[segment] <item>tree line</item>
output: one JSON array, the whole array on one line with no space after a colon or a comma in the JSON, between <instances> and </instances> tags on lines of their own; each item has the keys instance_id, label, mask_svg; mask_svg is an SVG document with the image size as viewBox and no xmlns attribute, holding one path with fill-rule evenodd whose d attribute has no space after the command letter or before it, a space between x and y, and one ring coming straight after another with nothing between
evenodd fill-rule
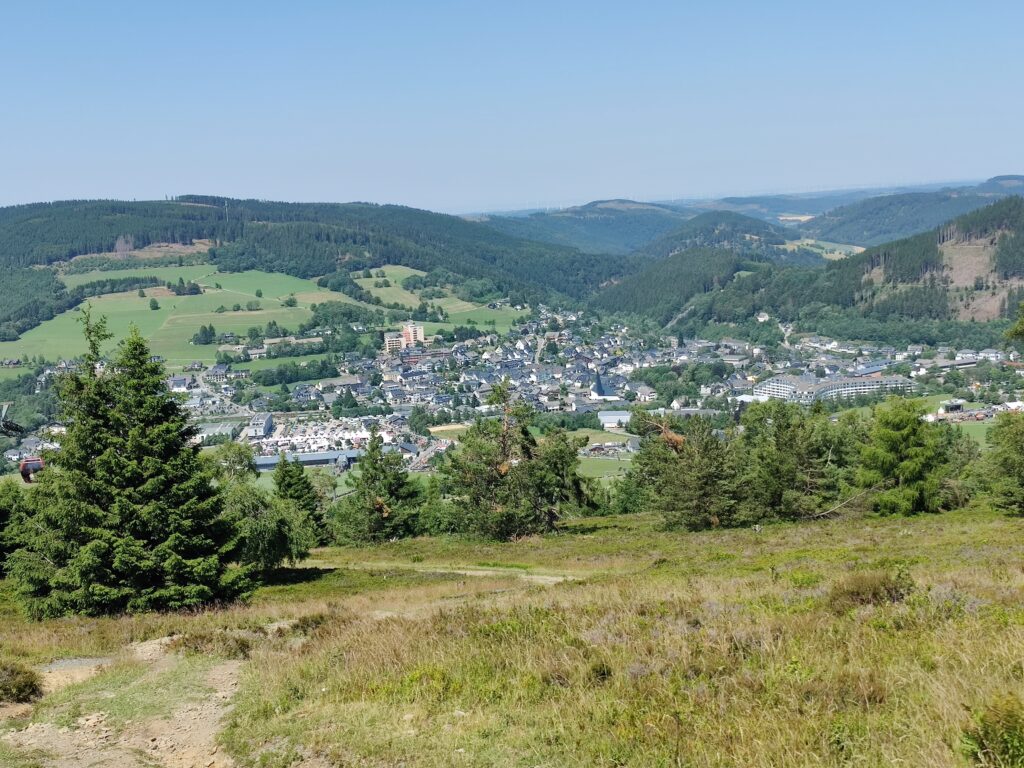
<instances>
[{"instance_id":1,"label":"tree line","mask_svg":"<svg viewBox=\"0 0 1024 768\"><path fill-rule=\"evenodd\" d=\"M923 421L923 407L913 400L893 399L867 416L852 410L833 418L824 408L811 409L776 401L753 405L742 414L739 424L718 430L704 418L653 417L638 411L631 421L631 428L645 434L640 450L616 492L613 507L619 513L649 510L661 514L667 527L694 530L715 527L734 527L825 516L859 499L881 514L917 514L962 505L970 493L965 474L981 454L975 442L955 427Z\"/></svg>"}]
</instances>

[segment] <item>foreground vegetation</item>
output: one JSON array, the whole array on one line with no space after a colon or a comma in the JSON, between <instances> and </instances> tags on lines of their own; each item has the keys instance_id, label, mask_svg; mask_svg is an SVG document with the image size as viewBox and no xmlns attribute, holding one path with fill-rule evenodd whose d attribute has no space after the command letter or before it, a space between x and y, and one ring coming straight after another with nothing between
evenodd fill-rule
<instances>
[{"instance_id":1,"label":"foreground vegetation","mask_svg":"<svg viewBox=\"0 0 1024 768\"><path fill-rule=\"evenodd\" d=\"M354 618L336 624L287 660L260 658L248 672L224 738L241 757L252 760L273 743L279 755L302 746L340 763L433 765L647 765L945 765L967 764L960 739L974 712L1004 693L1020 693L1021 620L1020 523L978 511L898 522L856 519L817 526L665 537L645 518L620 518L569 527L565 536L506 545L488 557L570 568L587 579L527 593L498 604L380 623Z\"/></svg>"},{"instance_id":2,"label":"foreground vegetation","mask_svg":"<svg viewBox=\"0 0 1024 768\"><path fill-rule=\"evenodd\" d=\"M214 657L232 653L228 644L208 640L234 630L252 633L234 710L225 723L220 740L241 765L299 765L319 757L332 764L435 766L466 765L1016 765L978 760L971 739L992 737L1024 691L1020 666L1024 632L1021 520L978 508L913 518L876 518L856 509L840 520L743 530L666 534L655 516L639 515L576 520L554 534L501 544L454 538L406 540L374 547L321 549L281 585L262 587L249 604L215 612L33 622L6 611L3 651L33 662L74 655L116 654L131 642L176 633ZM67 713L112 707L123 721L144 714L129 694L137 667L120 664L35 709L35 721L73 723ZM194 687L196 666L186 654L180 662L180 685L166 678L155 699ZM303 618L285 642L256 629L269 621Z\"/></svg>"},{"instance_id":3,"label":"foreground vegetation","mask_svg":"<svg viewBox=\"0 0 1024 768\"><path fill-rule=\"evenodd\" d=\"M489 395L496 415L474 421L428 483L415 483L375 430L343 499L293 461L278 464L272 494L255 483L256 467L250 449L232 442L200 456L181 406L163 385L165 373L136 329L120 342L109 370L99 374L100 350L110 334L85 311L85 365L59 379L57 393L66 431L33 490L0 486L0 525L8 578L0 592L0 704L39 700L0 742L0 758L16 765L49 765L46 749L109 765L127 758L157 721L200 720L206 728L186 739L181 727L150 749L184 749L192 762L210 755L216 737L241 766L389 765L793 765L896 764L1015 766L1024 764L1021 530L1024 501L1024 415L1000 416L985 456L958 430L922 421L920 403L896 399L868 412L850 410L833 420L824 409L767 402L746 409L738 426L636 412L628 427L642 438L634 462L609 490L585 479L577 451L589 439L543 423L502 382ZM56 659L87 668L85 676L55 684L52 667L32 668ZM88 730L98 727L112 746L97 747Z\"/></svg>"}]
</instances>

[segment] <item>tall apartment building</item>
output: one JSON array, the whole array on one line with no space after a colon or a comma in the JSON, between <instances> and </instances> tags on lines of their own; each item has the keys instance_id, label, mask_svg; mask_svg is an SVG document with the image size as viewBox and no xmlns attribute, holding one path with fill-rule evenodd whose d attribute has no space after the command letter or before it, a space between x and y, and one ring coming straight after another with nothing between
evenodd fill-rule
<instances>
[{"instance_id":1,"label":"tall apartment building","mask_svg":"<svg viewBox=\"0 0 1024 768\"><path fill-rule=\"evenodd\" d=\"M413 346L425 343L425 335L423 326L415 323L407 323L403 328L401 333L403 343L402 348Z\"/></svg>"},{"instance_id":2,"label":"tall apartment building","mask_svg":"<svg viewBox=\"0 0 1024 768\"><path fill-rule=\"evenodd\" d=\"M415 323L408 323L403 327L401 332L395 332L385 333L384 338L385 351L389 354L393 354L410 347L425 344L425 334L423 326Z\"/></svg>"},{"instance_id":3,"label":"tall apartment building","mask_svg":"<svg viewBox=\"0 0 1024 768\"><path fill-rule=\"evenodd\" d=\"M389 354L395 354L403 348L403 337L402 333L396 332L388 332L384 334L384 341L385 351Z\"/></svg>"}]
</instances>

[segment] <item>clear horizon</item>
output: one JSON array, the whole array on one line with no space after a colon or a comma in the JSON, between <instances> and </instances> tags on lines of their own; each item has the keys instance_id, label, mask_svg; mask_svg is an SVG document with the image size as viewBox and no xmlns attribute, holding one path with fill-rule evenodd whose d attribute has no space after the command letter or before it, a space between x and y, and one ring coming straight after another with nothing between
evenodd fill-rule
<instances>
[{"instance_id":1,"label":"clear horizon","mask_svg":"<svg viewBox=\"0 0 1024 768\"><path fill-rule=\"evenodd\" d=\"M669 200L943 183L1024 172L1024 147L1017 135L1024 109L1014 98L1024 67L1016 48L1024 7L1010 2L861 4L854 8L826 8L811 2L681 6L667 1L622 5L576 2L487 7L467 2L395 3L376 8L304 1L282 11L271 3L181 4L171 7L109 2L87 7L69 3L11 3L0 34L5 119L0 122L0 205L78 198L161 199L189 193L278 200L395 203L454 214L567 207L599 199Z\"/></svg>"}]
</instances>

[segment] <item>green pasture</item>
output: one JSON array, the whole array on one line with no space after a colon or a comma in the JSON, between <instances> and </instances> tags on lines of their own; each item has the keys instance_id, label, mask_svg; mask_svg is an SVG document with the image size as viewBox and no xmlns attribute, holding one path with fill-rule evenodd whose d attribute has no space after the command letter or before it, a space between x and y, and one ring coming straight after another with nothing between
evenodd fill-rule
<instances>
[{"instance_id":1,"label":"green pasture","mask_svg":"<svg viewBox=\"0 0 1024 768\"><path fill-rule=\"evenodd\" d=\"M401 281L411 275L422 275L427 273L411 268L393 265L389 265L371 270L375 276L370 278L359 277L363 272L352 273L357 285L381 299L385 304L397 303L412 308L416 307L421 301L418 295L401 287ZM382 279L375 274L383 269L387 280L392 284L388 287L374 287L374 284Z\"/></svg>"}]
</instances>

